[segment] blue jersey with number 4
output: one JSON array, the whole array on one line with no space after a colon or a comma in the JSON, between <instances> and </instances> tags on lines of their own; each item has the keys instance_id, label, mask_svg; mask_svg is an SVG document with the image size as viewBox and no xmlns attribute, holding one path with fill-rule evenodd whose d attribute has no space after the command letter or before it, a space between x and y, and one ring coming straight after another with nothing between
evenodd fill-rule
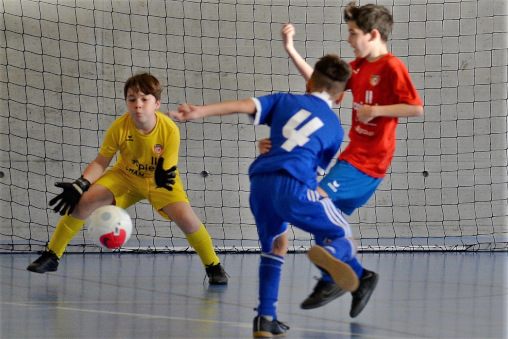
<instances>
[{"instance_id":1,"label":"blue jersey with number 4","mask_svg":"<svg viewBox=\"0 0 508 339\"><path fill-rule=\"evenodd\" d=\"M254 124L265 124L270 126L270 138L272 145L271 151L258 157L249 168L249 176L285 171L311 188L317 188L317 172L326 169L338 151L344 136L344 132L338 117L331 108L332 102L328 100L328 94L325 92L302 95L280 93L251 99L256 103L257 111L254 118Z\"/></svg>"}]
</instances>

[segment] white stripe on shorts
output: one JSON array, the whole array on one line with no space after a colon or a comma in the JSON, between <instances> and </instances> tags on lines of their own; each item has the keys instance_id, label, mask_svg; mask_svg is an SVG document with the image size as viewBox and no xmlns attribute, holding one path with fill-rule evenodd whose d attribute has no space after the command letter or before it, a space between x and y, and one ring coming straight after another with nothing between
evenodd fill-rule
<instances>
[{"instance_id":1,"label":"white stripe on shorts","mask_svg":"<svg viewBox=\"0 0 508 339\"><path fill-rule=\"evenodd\" d=\"M313 190L309 189L307 191L307 199L310 201L316 202L320 200L322 197L317 190Z\"/></svg>"},{"instance_id":2,"label":"white stripe on shorts","mask_svg":"<svg viewBox=\"0 0 508 339\"><path fill-rule=\"evenodd\" d=\"M320 202L323 206L326 214L331 222L338 226L343 228L345 232L345 236L348 237L352 236L352 231L350 225L347 220L343 217L342 212L335 206L330 198L325 198L320 200Z\"/></svg>"}]
</instances>

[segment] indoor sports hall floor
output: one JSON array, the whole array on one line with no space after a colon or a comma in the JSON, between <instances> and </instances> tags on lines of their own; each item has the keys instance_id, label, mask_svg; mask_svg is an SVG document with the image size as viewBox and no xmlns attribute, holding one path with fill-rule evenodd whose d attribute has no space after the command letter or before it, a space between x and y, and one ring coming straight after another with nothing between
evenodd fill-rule
<instances>
[{"instance_id":1,"label":"indoor sports hall floor","mask_svg":"<svg viewBox=\"0 0 508 339\"><path fill-rule=\"evenodd\" d=\"M37 254L1 254L0 259L1 273L0 338L252 338L253 309L257 304L257 269L259 254L221 254L221 259L230 276L228 287L210 287L206 281L200 259L194 254L68 254L61 259L59 272L40 275L26 271L26 266L37 258ZM361 253L360 258L365 267L377 271L380 275L379 284L366 309L354 320L348 315L351 298L350 293L319 309L302 311L298 305L312 291L318 271L309 262L304 253L289 254L284 267L280 291L279 318L291 327L288 338L507 338L507 287L506 270L508 261L507 252L459 253Z\"/></svg>"}]
</instances>

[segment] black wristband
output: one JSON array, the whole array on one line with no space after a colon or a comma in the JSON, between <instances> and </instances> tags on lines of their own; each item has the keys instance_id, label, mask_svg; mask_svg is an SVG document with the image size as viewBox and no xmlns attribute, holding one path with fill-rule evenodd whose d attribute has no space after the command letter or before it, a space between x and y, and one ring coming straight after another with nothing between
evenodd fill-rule
<instances>
[{"instance_id":1,"label":"black wristband","mask_svg":"<svg viewBox=\"0 0 508 339\"><path fill-rule=\"evenodd\" d=\"M89 189L90 185L90 182L82 176L74 182L74 185L79 187L80 191L81 189L81 194Z\"/></svg>"}]
</instances>

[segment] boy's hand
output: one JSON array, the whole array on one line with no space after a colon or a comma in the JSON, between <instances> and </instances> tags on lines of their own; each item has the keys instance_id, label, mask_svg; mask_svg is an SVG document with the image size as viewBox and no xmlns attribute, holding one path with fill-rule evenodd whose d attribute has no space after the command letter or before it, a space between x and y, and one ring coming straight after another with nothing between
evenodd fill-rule
<instances>
[{"instance_id":1,"label":"boy's hand","mask_svg":"<svg viewBox=\"0 0 508 339\"><path fill-rule=\"evenodd\" d=\"M175 182L174 178L176 177L176 165L165 171L163 168L164 157L160 157L157 163L154 176L155 183L158 188L162 187L168 189L166 190L172 191L172 186Z\"/></svg>"},{"instance_id":2,"label":"boy's hand","mask_svg":"<svg viewBox=\"0 0 508 339\"><path fill-rule=\"evenodd\" d=\"M288 23L283 26L281 32L283 40L284 48L287 50L294 48L294 43L293 38L295 34L295 29L293 25L289 23Z\"/></svg>"},{"instance_id":3,"label":"boy's hand","mask_svg":"<svg viewBox=\"0 0 508 339\"><path fill-rule=\"evenodd\" d=\"M58 213L63 216L67 213L70 215L74 211L75 207L78 203L83 193L89 189L91 183L86 179L81 177L72 183L59 182L55 183L55 186L62 188L64 191L48 202L50 206L56 205L53 210L56 213Z\"/></svg>"},{"instance_id":4,"label":"boy's hand","mask_svg":"<svg viewBox=\"0 0 508 339\"><path fill-rule=\"evenodd\" d=\"M364 104L360 109L358 109L356 113L358 121L365 124L369 122L375 118L373 106Z\"/></svg>"},{"instance_id":5,"label":"boy's hand","mask_svg":"<svg viewBox=\"0 0 508 339\"><path fill-rule=\"evenodd\" d=\"M167 111L166 114L167 115L181 122L185 121L194 120L198 119L202 117L201 108L201 106L197 106L186 103L184 103L179 106L178 111Z\"/></svg>"},{"instance_id":6,"label":"boy's hand","mask_svg":"<svg viewBox=\"0 0 508 339\"><path fill-rule=\"evenodd\" d=\"M258 147L260 154L260 155L268 153L271 149L272 145L270 139L266 138L268 139L263 139L258 142Z\"/></svg>"}]
</instances>

